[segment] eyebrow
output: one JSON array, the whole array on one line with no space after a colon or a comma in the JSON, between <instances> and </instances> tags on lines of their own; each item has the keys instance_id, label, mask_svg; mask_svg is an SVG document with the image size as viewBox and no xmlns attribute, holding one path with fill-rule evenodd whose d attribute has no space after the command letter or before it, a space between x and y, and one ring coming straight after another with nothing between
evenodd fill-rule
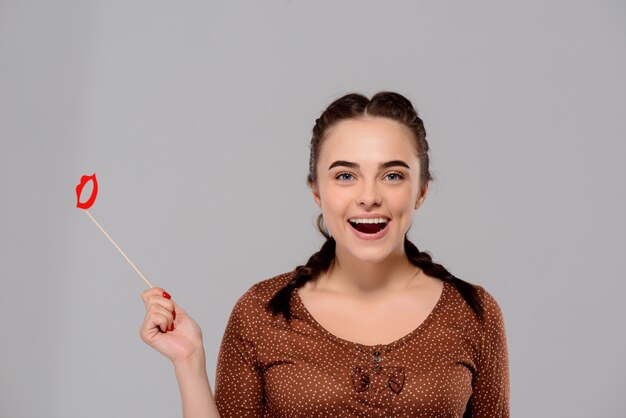
<instances>
[{"instance_id":1,"label":"eyebrow","mask_svg":"<svg viewBox=\"0 0 626 418\"><path fill-rule=\"evenodd\" d=\"M402 160L391 160L393 161L384 162L379 164L379 169L384 169L397 166L406 167L404 168L410 169L410 166ZM360 168L359 164L343 160L338 160L329 165L329 170L335 167L340 167L340 166L357 169Z\"/></svg>"}]
</instances>

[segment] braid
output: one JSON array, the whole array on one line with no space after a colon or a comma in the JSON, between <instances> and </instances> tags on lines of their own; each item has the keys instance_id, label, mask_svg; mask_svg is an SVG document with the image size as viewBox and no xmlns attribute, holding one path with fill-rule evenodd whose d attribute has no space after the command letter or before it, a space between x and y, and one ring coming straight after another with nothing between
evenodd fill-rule
<instances>
[{"instance_id":1,"label":"braid","mask_svg":"<svg viewBox=\"0 0 626 418\"><path fill-rule=\"evenodd\" d=\"M449 272L445 267L440 264L433 262L431 256L425 252L420 252L416 246L405 237L404 245L405 251L411 263L420 268L427 275L438 278L445 282L452 284L458 291L479 318L482 319L483 315L483 311L476 288L471 284L456 277Z\"/></svg>"},{"instance_id":2,"label":"braid","mask_svg":"<svg viewBox=\"0 0 626 418\"><path fill-rule=\"evenodd\" d=\"M309 281L315 278L320 274L328 270L335 256L335 240L331 237L327 235L327 239L318 252L314 253L309 259L305 265L298 266L294 272L291 280L281 289L274 295L267 305L267 308L275 315L282 313L287 321L291 320L290 303L293 290L301 287Z\"/></svg>"}]
</instances>

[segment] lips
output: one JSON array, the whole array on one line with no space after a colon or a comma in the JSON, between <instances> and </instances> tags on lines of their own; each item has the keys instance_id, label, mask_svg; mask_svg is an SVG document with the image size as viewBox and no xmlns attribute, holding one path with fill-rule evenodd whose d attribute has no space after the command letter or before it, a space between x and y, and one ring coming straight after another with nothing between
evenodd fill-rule
<instances>
[{"instance_id":1,"label":"lips","mask_svg":"<svg viewBox=\"0 0 626 418\"><path fill-rule=\"evenodd\" d=\"M383 230L387 226L388 220L384 218L354 218L349 220L350 225L355 229L360 232L366 234L375 234Z\"/></svg>"}]
</instances>

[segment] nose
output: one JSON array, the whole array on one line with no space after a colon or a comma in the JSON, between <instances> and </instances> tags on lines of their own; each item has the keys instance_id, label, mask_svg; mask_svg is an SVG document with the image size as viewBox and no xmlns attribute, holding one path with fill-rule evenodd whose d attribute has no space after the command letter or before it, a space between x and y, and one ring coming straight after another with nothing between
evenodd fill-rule
<instances>
[{"instance_id":1,"label":"nose","mask_svg":"<svg viewBox=\"0 0 626 418\"><path fill-rule=\"evenodd\" d=\"M381 205L382 198L379 187L376 181L371 181L367 182L363 182L358 194L357 199L358 205L367 208L373 207L377 207Z\"/></svg>"}]
</instances>

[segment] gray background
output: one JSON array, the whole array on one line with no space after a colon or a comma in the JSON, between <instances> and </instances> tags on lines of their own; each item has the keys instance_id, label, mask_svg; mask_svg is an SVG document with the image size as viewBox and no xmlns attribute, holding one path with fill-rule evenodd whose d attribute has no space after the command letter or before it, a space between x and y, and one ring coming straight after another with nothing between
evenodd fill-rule
<instances>
[{"instance_id":1,"label":"gray background","mask_svg":"<svg viewBox=\"0 0 626 418\"><path fill-rule=\"evenodd\" d=\"M92 212L154 284L165 288L195 317L203 329L211 379L221 336L234 301L253 283L291 269L305 260L322 242L312 225L317 212L305 183L310 133L314 120L330 101L349 91L397 90L411 98L425 120L432 149L432 164L436 179L427 202L417 214L411 234L415 242L459 276L484 286L498 299L505 314L510 350L513 413L517 417L624 417L626 360L624 284L626 231L625 213L626 5L620 1L338 2L271 1L183 2L147 1L0 1L0 315L0 417L167 417L181 415L177 387L169 362L141 342L137 332L145 311L139 297L144 284L85 215L75 208L74 187L82 174L98 173L101 190Z\"/></svg>"}]
</instances>

